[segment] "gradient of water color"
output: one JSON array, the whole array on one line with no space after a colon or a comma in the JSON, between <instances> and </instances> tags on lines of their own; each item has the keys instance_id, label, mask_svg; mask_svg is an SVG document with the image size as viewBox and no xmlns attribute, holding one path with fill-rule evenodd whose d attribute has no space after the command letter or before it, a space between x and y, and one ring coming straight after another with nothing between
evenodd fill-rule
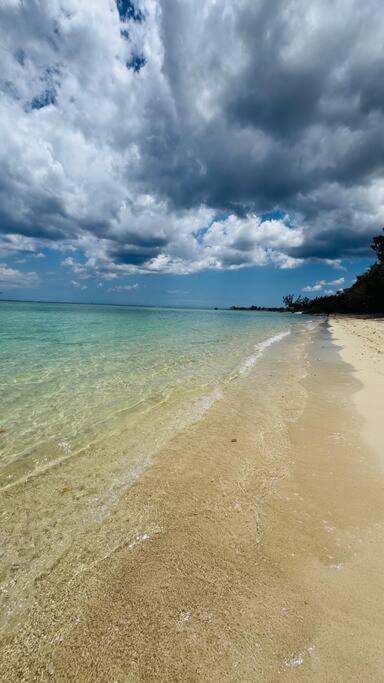
<instances>
[{"instance_id":1,"label":"gradient of water color","mask_svg":"<svg viewBox=\"0 0 384 683\"><path fill-rule=\"evenodd\" d=\"M129 432L130 421L134 415L136 429L150 423L153 409L164 416L156 423L157 437L163 426L170 432L189 417L200 414L219 395L224 384L249 368L272 341L277 341L290 331L291 326L302 323L297 317L284 314L113 306L1 302L0 307L0 485L7 486L24 477L45 469L60 459L72 457L81 449L109 435L116 439L121 429Z\"/></svg>"}]
</instances>

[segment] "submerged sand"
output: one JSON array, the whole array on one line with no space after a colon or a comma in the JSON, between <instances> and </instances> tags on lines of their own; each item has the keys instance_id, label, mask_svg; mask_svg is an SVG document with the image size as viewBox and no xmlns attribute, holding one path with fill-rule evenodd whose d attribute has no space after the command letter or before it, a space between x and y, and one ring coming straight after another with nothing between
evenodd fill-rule
<instances>
[{"instance_id":1,"label":"submerged sand","mask_svg":"<svg viewBox=\"0 0 384 683\"><path fill-rule=\"evenodd\" d=\"M310 325L271 349L249 375L238 378L201 420L180 434L158 453L153 463L122 496L112 513L83 538L81 531L67 550L33 582L31 605L5 631L1 646L0 680L115 681L268 681L280 680L349 681L381 681L384 662L384 537L383 464L380 458L380 435L367 441L367 405L361 397L372 396L373 384L368 385L368 374L376 385L375 403L383 400L383 384L374 380L383 370L382 322L355 321L332 321L333 338L327 322ZM374 353L371 336L378 340ZM342 345L341 355L332 338Z\"/></svg>"}]
</instances>

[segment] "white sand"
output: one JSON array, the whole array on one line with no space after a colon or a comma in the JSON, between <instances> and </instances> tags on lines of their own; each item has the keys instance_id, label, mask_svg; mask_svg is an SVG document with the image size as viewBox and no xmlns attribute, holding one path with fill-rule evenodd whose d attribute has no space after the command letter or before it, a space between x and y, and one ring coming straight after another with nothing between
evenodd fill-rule
<instances>
[{"instance_id":1,"label":"white sand","mask_svg":"<svg viewBox=\"0 0 384 683\"><path fill-rule=\"evenodd\" d=\"M376 453L382 455L383 321L344 318L331 321L334 338L341 347L341 356L336 352L324 320L318 320L313 331L298 330L267 351L260 363L226 387L222 400L216 402L201 420L177 435L157 456L150 468L122 495L111 515L82 536L79 516L79 533L71 548L34 581L34 591L21 619L16 615L0 643L0 681L102 681L242 683L246 681L382 681L384 666L384 471ZM39 493L37 480L26 484L22 506L12 490L7 493L7 515L22 528L26 509L30 515Z\"/></svg>"},{"instance_id":2,"label":"white sand","mask_svg":"<svg viewBox=\"0 0 384 683\"><path fill-rule=\"evenodd\" d=\"M335 340L341 347L340 352L343 359L353 367L354 376L361 382L361 389L355 394L354 398L357 409L364 419L363 437L379 457L384 458L384 318L340 317L333 317L331 321L332 332Z\"/></svg>"}]
</instances>

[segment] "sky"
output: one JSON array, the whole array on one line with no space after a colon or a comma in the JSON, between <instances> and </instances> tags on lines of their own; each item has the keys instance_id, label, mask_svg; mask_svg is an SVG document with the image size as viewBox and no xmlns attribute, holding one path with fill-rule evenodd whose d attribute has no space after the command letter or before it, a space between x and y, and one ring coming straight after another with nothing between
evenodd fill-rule
<instances>
[{"instance_id":1,"label":"sky","mask_svg":"<svg viewBox=\"0 0 384 683\"><path fill-rule=\"evenodd\" d=\"M368 244L384 223L384 11L380 0L206 0L0 0L0 297L18 299L189 306L280 305L283 294L315 296L348 287L374 260Z\"/></svg>"}]
</instances>

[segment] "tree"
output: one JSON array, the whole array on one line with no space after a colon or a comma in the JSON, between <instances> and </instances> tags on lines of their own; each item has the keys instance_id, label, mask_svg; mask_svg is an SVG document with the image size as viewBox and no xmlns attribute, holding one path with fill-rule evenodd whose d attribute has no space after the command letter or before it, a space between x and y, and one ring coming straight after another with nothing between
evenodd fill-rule
<instances>
[{"instance_id":1,"label":"tree","mask_svg":"<svg viewBox=\"0 0 384 683\"><path fill-rule=\"evenodd\" d=\"M282 298L287 309L293 312L298 311L314 314L342 313L351 314L357 313L364 314L384 314L384 235L377 235L372 240L371 247L376 253L378 260L365 272L356 278L355 282L349 287L339 291L333 295L317 297L313 299L306 297L299 296L295 299L294 295L290 294Z\"/></svg>"},{"instance_id":2,"label":"tree","mask_svg":"<svg viewBox=\"0 0 384 683\"><path fill-rule=\"evenodd\" d=\"M372 241L370 246L375 252L378 258L379 262L384 263L384 235L379 235L374 237ZM384 233L384 229L383 227L383 231Z\"/></svg>"},{"instance_id":3,"label":"tree","mask_svg":"<svg viewBox=\"0 0 384 683\"><path fill-rule=\"evenodd\" d=\"M286 308L292 308L294 304L294 294L288 294L283 297L283 302Z\"/></svg>"}]
</instances>

